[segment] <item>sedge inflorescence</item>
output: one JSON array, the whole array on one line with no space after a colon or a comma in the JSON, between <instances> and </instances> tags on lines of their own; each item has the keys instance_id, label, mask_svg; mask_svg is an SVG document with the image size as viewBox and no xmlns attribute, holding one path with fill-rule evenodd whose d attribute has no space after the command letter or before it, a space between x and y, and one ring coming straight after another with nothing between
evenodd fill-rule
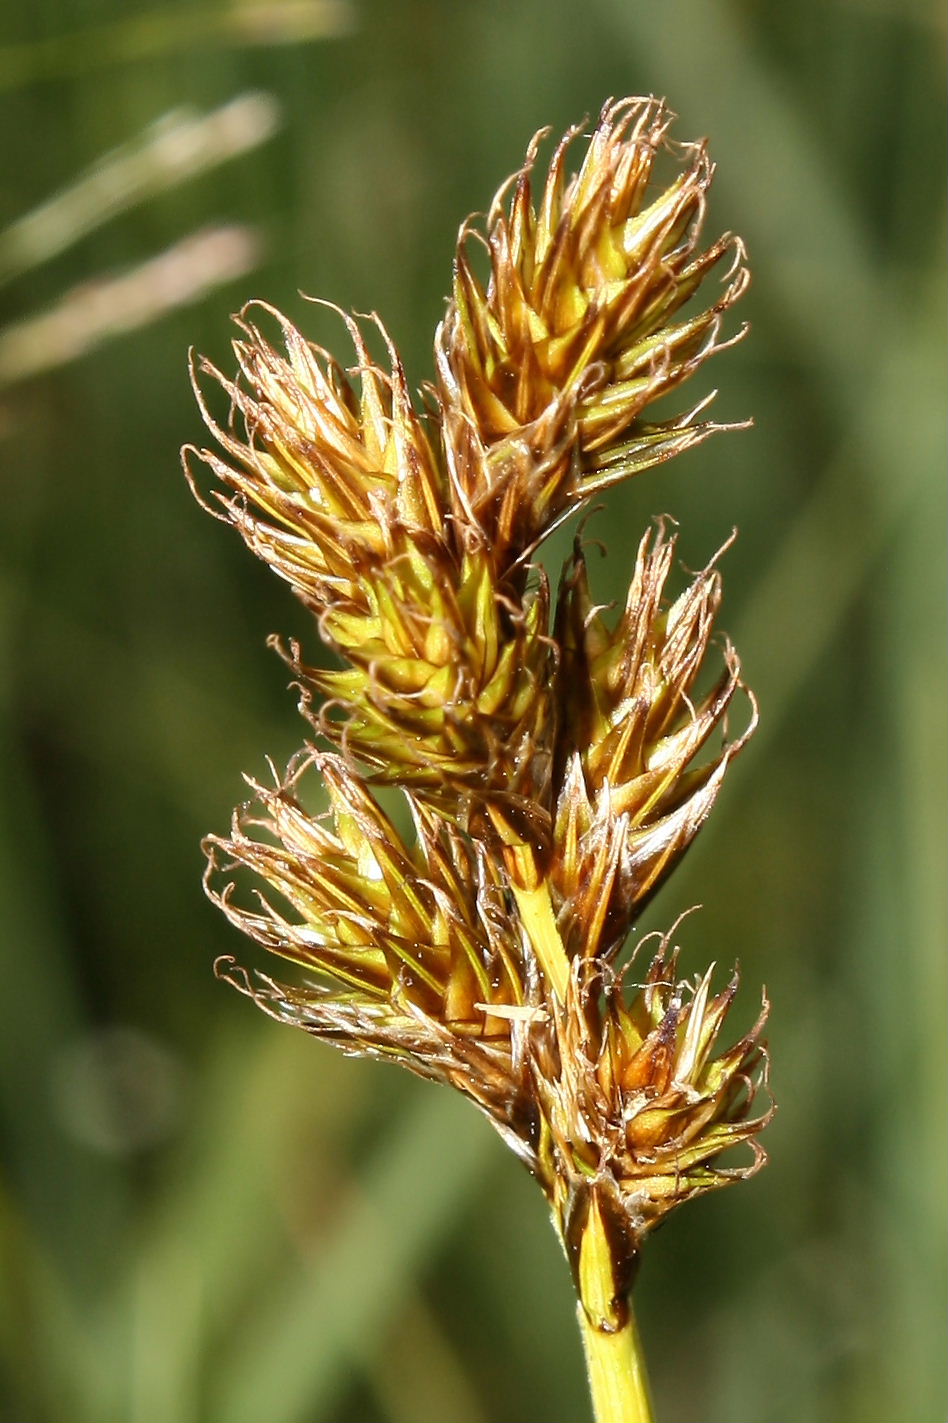
<instances>
[{"instance_id":1,"label":"sedge inflorescence","mask_svg":"<svg viewBox=\"0 0 948 1423\"><path fill-rule=\"evenodd\" d=\"M235 378L197 360L194 386L218 449L186 450L185 467L199 497L296 591L340 667L311 666L296 643L286 648L312 737L285 773L258 785L225 836L208 836L208 892L238 929L297 967L287 982L222 961L218 971L273 1016L352 1052L397 1060L419 1075L454 1085L481 1108L541 1183L576 1271L591 1211L611 1242L618 1304L645 1236L677 1203L752 1173L763 1160L752 1102L766 1075L762 1020L727 1049L718 1042L738 981L713 992L711 971L681 979L672 935L656 937L651 963L621 957L630 929L707 818L727 770L757 720L733 646L713 634L722 588L715 558L672 597L676 534L661 520L640 541L625 605L616 612L596 606L579 540L554 596L534 554L546 535L600 491L691 447L717 430L701 400L662 420L650 412L727 342L721 324L748 281L743 246L730 234L701 245L711 167L703 144L671 145L664 103L636 98L606 105L576 164L581 131L567 133L539 175L541 132L481 223L461 228L452 293L435 339L436 383L414 400L396 348L379 321L343 317L355 357L346 369L269 306L254 302L239 315ZM230 397L231 419L218 423L205 393L208 378ZM377 795L382 785L400 789L409 815L388 814ZM303 783L319 777L330 808L312 815ZM670 152L678 170L668 187L656 184L656 163ZM749 1142L749 1164L721 1166L723 1151ZM743 694L743 729L732 734L727 719ZM211 471L211 489L199 490L196 461Z\"/></svg>"}]
</instances>

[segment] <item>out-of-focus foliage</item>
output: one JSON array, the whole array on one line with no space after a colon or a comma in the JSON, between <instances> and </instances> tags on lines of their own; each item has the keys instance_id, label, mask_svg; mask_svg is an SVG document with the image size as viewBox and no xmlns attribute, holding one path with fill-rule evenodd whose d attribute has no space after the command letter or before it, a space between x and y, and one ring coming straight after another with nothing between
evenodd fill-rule
<instances>
[{"instance_id":1,"label":"out-of-focus foliage","mask_svg":"<svg viewBox=\"0 0 948 1423\"><path fill-rule=\"evenodd\" d=\"M244 94L271 95L259 139L203 166L179 151L168 182L70 207L1 245L0 878L4 1020L0 1037L0 1418L45 1423L295 1423L575 1421L587 1408L567 1275L535 1189L473 1111L450 1094L279 1030L212 980L210 962L236 941L200 895L199 834L226 825L242 771L288 759L304 729L264 639L274 629L305 635L304 613L227 532L199 515L177 469L177 445L200 434L183 360L190 344L227 363L228 313L251 294L272 300L323 341L336 335L299 290L384 314L418 381L428 376L458 222L486 201L540 123L560 130L613 94L662 93L681 116L680 137L708 133L718 166L713 219L746 235L756 282L744 304L753 334L717 364L718 419L756 418L753 432L719 438L612 495L587 533L608 537L612 558L596 570L596 593L620 598L640 534L654 513L679 519L681 557L698 568L737 524L742 536L724 561L726 626L762 704L762 729L732 773L710 826L648 914L650 928L703 901L678 936L699 962L741 958L745 984L767 981L778 1117L767 1134L772 1163L753 1184L683 1211L653 1243L637 1291L661 1419L800 1423L935 1423L944 1416L944 738L942 12L928 0L804 0L785 6L719 1L364 0L185 7L93 0L13 6L0 15L1 227L5 230L182 105L210 115ZM194 249L188 242L224 232L224 248Z\"/></svg>"}]
</instances>

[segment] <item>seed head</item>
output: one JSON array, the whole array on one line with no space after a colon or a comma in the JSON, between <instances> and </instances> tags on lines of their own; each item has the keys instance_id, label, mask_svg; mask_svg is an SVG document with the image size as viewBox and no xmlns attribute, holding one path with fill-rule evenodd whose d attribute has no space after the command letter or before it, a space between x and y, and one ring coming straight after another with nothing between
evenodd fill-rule
<instances>
[{"instance_id":1,"label":"seed head","mask_svg":"<svg viewBox=\"0 0 948 1423\"><path fill-rule=\"evenodd\" d=\"M711 996L713 965L702 975L683 981L678 978L679 952L670 935L660 938L660 946L638 991L629 997L621 974L590 963L575 965L565 1030L559 1044L560 1074L538 1073L535 1087L550 1127L543 1167L559 1228L575 1270L581 1267L580 1246L590 1209L598 1211L606 1224L616 1277L626 1289L634 1275L643 1239L679 1204L710 1191L754 1175L767 1157L756 1138L774 1114L770 1102L754 1116L755 1096L767 1087L767 1053L760 1037L770 1008L765 996L758 1019L744 1036L716 1056L717 1040L740 984L737 969L725 989ZM743 1143L750 1147L751 1161L722 1167L717 1161L724 1152Z\"/></svg>"},{"instance_id":2,"label":"seed head","mask_svg":"<svg viewBox=\"0 0 948 1423\"><path fill-rule=\"evenodd\" d=\"M697 411L647 424L647 407L683 382L719 345L721 319L747 283L741 243L728 235L699 250L710 167L703 144L671 149L666 107L651 98L606 105L575 176L565 173L576 130L557 146L536 207L531 191L540 137L487 214L487 282L475 273L474 228L462 228L452 297L436 338L437 387L416 407L394 344L375 319L385 358L379 365L357 320L343 316L356 354L348 372L271 307L253 303L239 315L235 380L202 359L193 366L198 402L221 451L186 449L185 469L200 499L296 590L341 667L314 666L295 642L285 649L312 734L335 749L306 745L283 778L251 786L257 799L236 812L229 836L208 836L208 893L240 930L296 968L286 984L223 962L219 972L271 1014L352 1052L388 1058L464 1092L483 1110L541 1183L580 1279L594 1241L608 1241L621 1295L644 1237L676 1203L754 1172L765 1158L753 1139L770 1114L750 1115L764 1077L763 1018L729 1050L715 1046L738 983L712 996L711 972L681 981L671 937L663 939L643 982L631 987L618 957L635 920L706 820L728 767L757 721L730 740L726 720L741 683L737 653L722 639L718 672L710 670L721 584L714 559L675 599L667 595L676 542L663 521L641 540L626 604L613 620L592 602L581 544L564 571L552 632L547 576L530 559L555 523L598 490L703 440L714 428ZM733 260L718 299L690 316L685 309L707 275L730 254ZM209 376L232 404L225 425L213 417L200 383ZM651 188L662 150L678 155L683 169L666 189ZM412 832L378 802L380 784L402 791ZM306 809L306 774L322 781L330 806L323 815ZM749 1141L750 1165L720 1166L723 1151ZM194 461L211 470L211 494L197 492ZM280 349L263 334L259 313L276 324Z\"/></svg>"}]
</instances>

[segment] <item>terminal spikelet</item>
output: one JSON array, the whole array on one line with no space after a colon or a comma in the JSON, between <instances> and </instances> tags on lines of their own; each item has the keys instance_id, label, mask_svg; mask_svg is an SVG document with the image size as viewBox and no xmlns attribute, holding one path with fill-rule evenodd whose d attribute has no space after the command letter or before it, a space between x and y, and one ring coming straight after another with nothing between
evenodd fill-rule
<instances>
[{"instance_id":1,"label":"terminal spikelet","mask_svg":"<svg viewBox=\"0 0 948 1423\"><path fill-rule=\"evenodd\" d=\"M721 343L721 319L746 288L748 277L741 241L727 233L702 251L699 242L713 170L703 143L671 146L667 136L673 115L656 99L629 99L605 104L578 171L569 178L566 164L581 130L573 129L559 142L535 202L533 188L543 130L531 143L523 168L497 195L487 216L485 237L471 222L461 229L452 299L435 341L442 401L464 414L505 476L498 478L467 465L476 482L461 491L459 518L471 511L491 543L515 555L533 544L559 517L595 492L681 452L721 427L700 418L706 399L677 416L648 421L647 408L688 379ZM527 445L546 465L540 478L523 473L509 492L511 454ZM683 311L713 270L726 263L723 288L707 306L693 314ZM655 190L655 166L663 152L675 154L683 168L666 188ZM477 246L487 248L487 283L478 276Z\"/></svg>"}]
</instances>

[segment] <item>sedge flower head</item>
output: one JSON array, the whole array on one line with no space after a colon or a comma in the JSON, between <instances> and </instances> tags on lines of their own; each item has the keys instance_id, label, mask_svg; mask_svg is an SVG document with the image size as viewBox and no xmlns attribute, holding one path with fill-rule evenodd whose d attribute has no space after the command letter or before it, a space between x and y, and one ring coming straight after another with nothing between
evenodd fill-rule
<instances>
[{"instance_id":1,"label":"sedge flower head","mask_svg":"<svg viewBox=\"0 0 948 1423\"><path fill-rule=\"evenodd\" d=\"M482 1109L542 1184L583 1290L585 1239L609 1238L618 1283L629 1281L643 1238L678 1203L756 1171L764 1157L756 1138L770 1114L753 1103L766 1078L763 1018L730 1047L718 1043L738 980L715 992L710 971L681 979L677 947L664 937L644 973L622 951L641 913L706 821L730 766L757 722L752 697L736 733L728 723L744 690L736 650L714 631L722 590L716 558L674 594L676 536L662 520L640 541L624 606L616 612L595 605L581 542L563 572L555 608L534 551L550 530L602 488L680 453L719 428L702 417L702 399L673 417L655 417L653 403L682 385L725 343L721 324L748 281L742 244L728 235L701 246L711 167L703 144L671 146L665 105L639 99L607 104L571 176L579 129L565 136L538 182L540 134L479 227L461 228L452 295L435 340L436 385L417 403L385 328L344 317L355 358L348 370L272 308L254 303L239 315L235 378L197 360L194 387L217 448L185 451L185 467L199 498L295 589L340 666L316 666L299 645L286 648L312 738L285 774L257 784L226 835L207 838L209 894L238 929L294 967L285 981L222 961L220 972L268 1012L352 1053L375 1055L458 1088ZM402 813L383 808L380 786L401 791ZM214 385L230 400L229 420L212 415ZM751 1160L735 1167L718 1158L747 1143ZM679 166L664 188L655 175L669 157Z\"/></svg>"}]
</instances>

